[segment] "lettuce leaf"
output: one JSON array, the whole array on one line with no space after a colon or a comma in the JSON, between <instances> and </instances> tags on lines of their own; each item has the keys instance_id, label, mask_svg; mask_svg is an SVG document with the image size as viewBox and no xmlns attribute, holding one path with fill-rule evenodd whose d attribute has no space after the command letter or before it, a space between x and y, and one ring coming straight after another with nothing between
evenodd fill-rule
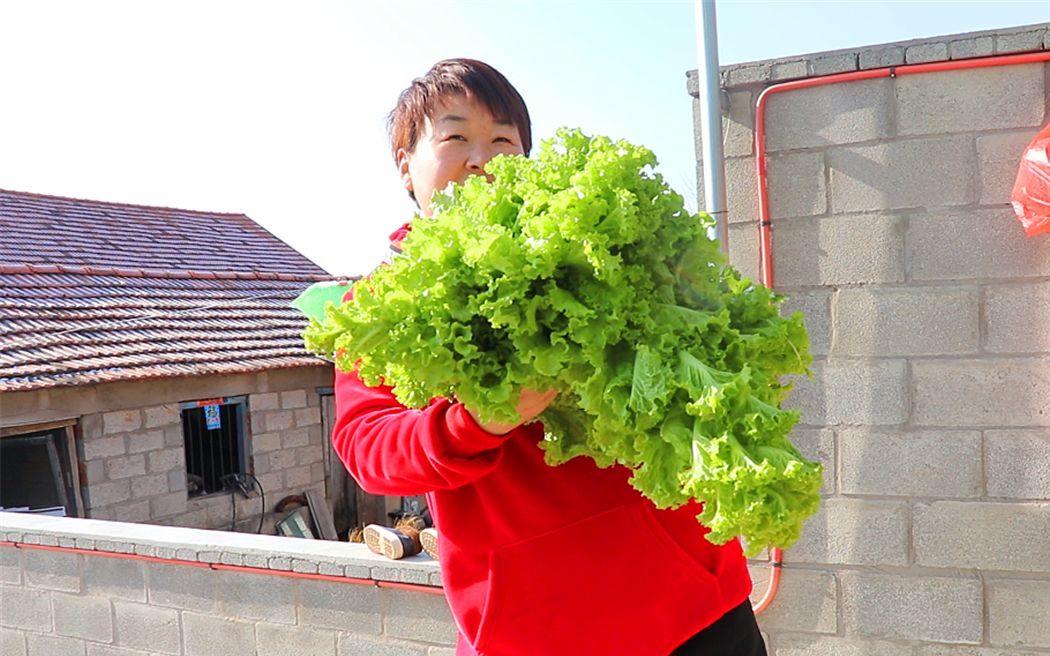
<instances>
[{"instance_id":1,"label":"lettuce leaf","mask_svg":"<svg viewBox=\"0 0 1050 656\"><path fill-rule=\"evenodd\" d=\"M769 546L788 548L799 536L803 522L818 509L822 467L803 458L787 439L799 413L779 408L790 388L781 377L809 373L808 337L800 313L783 318L777 309L784 297L744 277L726 263L717 243L707 235L714 222L706 214L692 215L654 169L657 159L644 147L563 128L540 146L538 157L498 156L485 167L495 182L477 176L434 195L432 218L416 217L398 258L355 284L353 301L328 305L323 320L313 319L304 336L307 347L349 371L355 364L366 385L389 384L403 405L420 408L437 396L454 397L489 421L516 422L515 405L520 388L557 389L560 395L544 414L546 459L552 466L585 455L603 467L620 464L633 470L632 484L661 507L675 507L694 499L704 504L698 520L710 529L707 538L718 545L742 535L750 556Z\"/></svg>"}]
</instances>

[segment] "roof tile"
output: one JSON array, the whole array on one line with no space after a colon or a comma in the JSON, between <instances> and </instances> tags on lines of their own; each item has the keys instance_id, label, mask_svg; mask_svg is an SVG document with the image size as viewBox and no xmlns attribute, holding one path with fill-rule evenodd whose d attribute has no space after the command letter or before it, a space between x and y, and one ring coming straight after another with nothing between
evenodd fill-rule
<instances>
[{"instance_id":1,"label":"roof tile","mask_svg":"<svg viewBox=\"0 0 1050 656\"><path fill-rule=\"evenodd\" d=\"M162 377L242 373L266 369L324 365L323 361L305 351L300 338L307 321L288 304L311 282L335 278L244 216L81 200L0 190L0 298L0 392Z\"/></svg>"}]
</instances>

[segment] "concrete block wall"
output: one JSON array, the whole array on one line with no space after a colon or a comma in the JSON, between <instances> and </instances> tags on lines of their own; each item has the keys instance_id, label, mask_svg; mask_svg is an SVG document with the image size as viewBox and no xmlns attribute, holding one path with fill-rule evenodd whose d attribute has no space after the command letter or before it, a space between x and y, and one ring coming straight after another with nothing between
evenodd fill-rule
<instances>
[{"instance_id":1,"label":"concrete block wall","mask_svg":"<svg viewBox=\"0 0 1050 656\"><path fill-rule=\"evenodd\" d=\"M179 402L89 413L80 418L81 438L78 443L83 498L87 517L132 522L147 522L199 528L229 529L236 519L236 530L256 531L263 511L263 531L273 533L276 520L272 506L283 497L325 487L324 457L327 446L322 430L320 398L314 387L247 394L247 447L253 473L265 492L267 507L263 508L260 494L248 499L237 493L222 493L192 498L188 496L183 430Z\"/></svg>"},{"instance_id":2,"label":"concrete block wall","mask_svg":"<svg viewBox=\"0 0 1050 656\"><path fill-rule=\"evenodd\" d=\"M1023 148L1049 120L1050 65L1036 63L848 82L774 94L767 104L766 124L775 288L789 296L787 310L803 310L813 343L813 378L797 380L788 404L801 410L803 419L793 436L802 450L825 464L824 504L795 546L786 551L780 592L759 620L774 656L881 654L917 656L1027 656L1050 653L1050 322L1050 237L1025 238L1008 202ZM753 107L761 90L782 80L886 66L1050 49L1049 24L732 66L722 72L730 104L723 123L730 222L730 259L745 275L759 279ZM767 570L755 561L756 597L763 593Z\"/></svg>"},{"instance_id":3,"label":"concrete block wall","mask_svg":"<svg viewBox=\"0 0 1050 656\"><path fill-rule=\"evenodd\" d=\"M103 521L0 513L0 655L18 656L454 656L455 626L441 592L438 564L423 555L392 562L370 553L364 545Z\"/></svg>"}]
</instances>

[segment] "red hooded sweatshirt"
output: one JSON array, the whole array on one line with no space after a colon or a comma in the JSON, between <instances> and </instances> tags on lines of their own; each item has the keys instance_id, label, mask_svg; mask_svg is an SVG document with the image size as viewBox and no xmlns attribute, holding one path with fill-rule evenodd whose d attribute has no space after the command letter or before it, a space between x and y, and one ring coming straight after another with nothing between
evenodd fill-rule
<instances>
[{"instance_id":1,"label":"red hooded sweatshirt","mask_svg":"<svg viewBox=\"0 0 1050 656\"><path fill-rule=\"evenodd\" d=\"M543 428L539 422L524 425L501 437L482 430L462 405L441 397L422 410L407 409L396 400L389 387L367 388L355 374L337 372L335 380L336 421L333 432L333 446L358 484L373 495L425 495L439 536L440 565L447 600L459 630L456 656L583 656L591 654L634 656L668 656L676 647L747 599L752 584L738 541L715 547L703 537L707 530L695 520L701 506L693 503L674 510L659 510L628 483L631 471L620 466L600 470L590 458L579 457L556 467L546 465L541 447ZM403 228L391 235L396 247L407 229Z\"/></svg>"}]
</instances>

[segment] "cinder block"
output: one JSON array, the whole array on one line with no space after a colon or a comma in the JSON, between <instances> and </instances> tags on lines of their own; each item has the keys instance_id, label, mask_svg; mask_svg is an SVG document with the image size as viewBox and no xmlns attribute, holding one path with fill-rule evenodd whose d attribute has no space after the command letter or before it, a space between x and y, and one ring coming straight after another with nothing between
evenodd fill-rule
<instances>
[{"instance_id":1,"label":"cinder block","mask_svg":"<svg viewBox=\"0 0 1050 656\"><path fill-rule=\"evenodd\" d=\"M745 222L757 225L758 207L755 166L751 158L735 158L727 157L725 161L727 205L729 213L729 223L740 223Z\"/></svg>"},{"instance_id":2,"label":"cinder block","mask_svg":"<svg viewBox=\"0 0 1050 656\"><path fill-rule=\"evenodd\" d=\"M768 152L802 148L813 148L862 142L890 137L893 133L891 116L894 104L893 82L889 78L854 82L847 85L829 85L774 94L768 98L766 106L766 148Z\"/></svg>"},{"instance_id":3,"label":"cinder block","mask_svg":"<svg viewBox=\"0 0 1050 656\"><path fill-rule=\"evenodd\" d=\"M51 590L80 593L81 589L81 555L74 553L54 551L39 549L25 549L23 555L24 574L26 585L31 588L41 588Z\"/></svg>"},{"instance_id":4,"label":"cinder block","mask_svg":"<svg viewBox=\"0 0 1050 656\"><path fill-rule=\"evenodd\" d=\"M294 591L294 580L290 578L228 571L223 571L218 586L219 613L232 618L293 625L296 621Z\"/></svg>"},{"instance_id":5,"label":"cinder block","mask_svg":"<svg viewBox=\"0 0 1050 656\"><path fill-rule=\"evenodd\" d=\"M95 438L103 437L102 415L98 413L84 415L80 419L80 424L83 437L85 441L89 441Z\"/></svg>"},{"instance_id":6,"label":"cinder block","mask_svg":"<svg viewBox=\"0 0 1050 656\"><path fill-rule=\"evenodd\" d=\"M998 129L1006 129L1040 125L1044 111L1044 73L1042 64L1035 64L982 68L903 76L897 79L896 86L898 135L925 135Z\"/></svg>"},{"instance_id":7,"label":"cinder block","mask_svg":"<svg viewBox=\"0 0 1050 656\"><path fill-rule=\"evenodd\" d=\"M456 628L445 598L441 596L387 588L382 588L380 594L383 617L384 632L387 636L447 645L454 645L456 640Z\"/></svg>"},{"instance_id":8,"label":"cinder block","mask_svg":"<svg viewBox=\"0 0 1050 656\"><path fill-rule=\"evenodd\" d=\"M163 449L165 446L164 430L151 430L128 435L128 453L141 453Z\"/></svg>"},{"instance_id":9,"label":"cinder block","mask_svg":"<svg viewBox=\"0 0 1050 656\"><path fill-rule=\"evenodd\" d=\"M109 479L114 480L146 475L146 462L145 455L141 454L136 455L115 457L106 460L106 472Z\"/></svg>"},{"instance_id":10,"label":"cinder block","mask_svg":"<svg viewBox=\"0 0 1050 656\"><path fill-rule=\"evenodd\" d=\"M184 471L185 465L185 451L184 446L180 443L177 447L166 449L162 451L155 451L146 454L147 460L147 469L149 473L166 473L172 470L177 470Z\"/></svg>"},{"instance_id":11,"label":"cinder block","mask_svg":"<svg viewBox=\"0 0 1050 656\"><path fill-rule=\"evenodd\" d=\"M957 40L949 43L949 57L953 60L989 56L994 52L994 40L992 36L979 37Z\"/></svg>"},{"instance_id":12,"label":"cinder block","mask_svg":"<svg viewBox=\"0 0 1050 656\"><path fill-rule=\"evenodd\" d=\"M1050 426L1050 358L1014 358L1010 359L944 360L918 361L912 362L913 404L913 423L919 426L993 427L1006 426Z\"/></svg>"},{"instance_id":13,"label":"cinder block","mask_svg":"<svg viewBox=\"0 0 1050 656\"><path fill-rule=\"evenodd\" d=\"M306 407L294 410L294 422L297 427L309 427L321 423L321 413L319 407Z\"/></svg>"},{"instance_id":14,"label":"cinder block","mask_svg":"<svg viewBox=\"0 0 1050 656\"><path fill-rule=\"evenodd\" d=\"M922 566L988 570L1005 570L1025 572L1050 572L1050 503L1007 503L941 501L928 504L916 504L914 511L913 540L917 563Z\"/></svg>"},{"instance_id":15,"label":"cinder block","mask_svg":"<svg viewBox=\"0 0 1050 656\"><path fill-rule=\"evenodd\" d=\"M905 60L907 64L912 64L939 61L944 61L948 59L948 47L946 43L923 43L907 47L905 51Z\"/></svg>"},{"instance_id":16,"label":"cinder block","mask_svg":"<svg viewBox=\"0 0 1050 656\"><path fill-rule=\"evenodd\" d=\"M287 449L309 445L309 431L305 428L290 429L281 433L281 447Z\"/></svg>"},{"instance_id":17,"label":"cinder block","mask_svg":"<svg viewBox=\"0 0 1050 656\"><path fill-rule=\"evenodd\" d=\"M162 405L148 407L143 409L144 425L147 428L155 428L181 423L181 411L178 404L164 404Z\"/></svg>"},{"instance_id":18,"label":"cinder block","mask_svg":"<svg viewBox=\"0 0 1050 656\"><path fill-rule=\"evenodd\" d=\"M1050 499L1050 430L1042 429L1027 430L993 430L985 432L985 475L987 480L988 496L1001 498L1043 500Z\"/></svg>"},{"instance_id":19,"label":"cinder block","mask_svg":"<svg viewBox=\"0 0 1050 656\"><path fill-rule=\"evenodd\" d=\"M839 573L842 598L842 618L846 634L884 638L962 644L980 644L983 639L983 610L981 581L975 577L939 577L910 575L906 576L853 572Z\"/></svg>"},{"instance_id":20,"label":"cinder block","mask_svg":"<svg viewBox=\"0 0 1050 656\"><path fill-rule=\"evenodd\" d=\"M837 630L837 603L836 582L833 573L793 569L786 569L782 573L775 600L760 616L760 628L766 632L789 631L801 631L813 633L834 634Z\"/></svg>"},{"instance_id":21,"label":"cinder block","mask_svg":"<svg viewBox=\"0 0 1050 656\"><path fill-rule=\"evenodd\" d=\"M283 450L270 453L269 455L271 467L276 470L283 470L291 467L295 465L295 455L293 451L281 449Z\"/></svg>"},{"instance_id":22,"label":"cinder block","mask_svg":"<svg viewBox=\"0 0 1050 656\"><path fill-rule=\"evenodd\" d=\"M863 70L903 65L905 63L904 48L900 46L890 46L864 50L859 53L859 69Z\"/></svg>"},{"instance_id":23,"label":"cinder block","mask_svg":"<svg viewBox=\"0 0 1050 656\"><path fill-rule=\"evenodd\" d=\"M120 599L139 602L146 602L146 590L143 563L139 561L98 555L98 556L84 556L83 580L85 594L108 599Z\"/></svg>"},{"instance_id":24,"label":"cinder block","mask_svg":"<svg viewBox=\"0 0 1050 656\"><path fill-rule=\"evenodd\" d=\"M831 332L831 292L827 290L808 290L796 292L788 292L786 301L781 305L781 316L790 316L797 311L802 313L809 338L810 354L817 356L827 355L830 346Z\"/></svg>"},{"instance_id":25,"label":"cinder block","mask_svg":"<svg viewBox=\"0 0 1050 656\"><path fill-rule=\"evenodd\" d=\"M841 493L853 495L885 495L905 497L979 497L982 493L982 468L981 435L976 431L895 431L864 428L849 428L838 431L840 455Z\"/></svg>"},{"instance_id":26,"label":"cinder block","mask_svg":"<svg viewBox=\"0 0 1050 656\"><path fill-rule=\"evenodd\" d=\"M824 466L824 484L820 489L821 495L834 494L837 488L835 456L835 431L824 428L795 428L791 433L791 441L803 456Z\"/></svg>"},{"instance_id":27,"label":"cinder block","mask_svg":"<svg viewBox=\"0 0 1050 656\"><path fill-rule=\"evenodd\" d=\"M794 634L778 635L776 637L776 650L770 652L770 656L907 656L911 653L898 643L851 637L831 637Z\"/></svg>"},{"instance_id":28,"label":"cinder block","mask_svg":"<svg viewBox=\"0 0 1050 656\"><path fill-rule=\"evenodd\" d=\"M771 72L771 81L783 81L807 77L809 74L807 61L803 59L799 60L773 62Z\"/></svg>"},{"instance_id":29,"label":"cinder block","mask_svg":"<svg viewBox=\"0 0 1050 656\"><path fill-rule=\"evenodd\" d=\"M53 656L84 656L86 646L82 641L71 638L51 635L43 635L27 633L29 655L34 656L40 655Z\"/></svg>"},{"instance_id":30,"label":"cinder block","mask_svg":"<svg viewBox=\"0 0 1050 656\"><path fill-rule=\"evenodd\" d=\"M729 69L728 74L728 87L731 88L769 81L772 72L770 63L765 62L747 65L744 65Z\"/></svg>"},{"instance_id":31,"label":"cinder block","mask_svg":"<svg viewBox=\"0 0 1050 656\"><path fill-rule=\"evenodd\" d=\"M14 585L20 585L22 581L21 571L22 567L20 559L21 549L9 547L0 547L0 583Z\"/></svg>"},{"instance_id":32,"label":"cinder block","mask_svg":"<svg viewBox=\"0 0 1050 656\"><path fill-rule=\"evenodd\" d=\"M85 503L91 511L89 516L98 519L105 519L98 512L109 506L121 503L130 499L130 483L127 479L94 484L82 489L85 493Z\"/></svg>"},{"instance_id":33,"label":"cinder block","mask_svg":"<svg viewBox=\"0 0 1050 656\"><path fill-rule=\"evenodd\" d=\"M186 656L257 656L257 643L253 623L188 612L182 612L182 627Z\"/></svg>"},{"instance_id":34,"label":"cinder block","mask_svg":"<svg viewBox=\"0 0 1050 656\"><path fill-rule=\"evenodd\" d=\"M220 577L216 572L206 567L201 567L148 562L145 566L150 583L148 591L150 605L209 613L217 610L218 582Z\"/></svg>"},{"instance_id":35,"label":"cinder block","mask_svg":"<svg viewBox=\"0 0 1050 656\"><path fill-rule=\"evenodd\" d=\"M986 339L985 346L987 351L999 353L1050 353L1050 280L1028 283L989 286L985 290Z\"/></svg>"},{"instance_id":36,"label":"cinder block","mask_svg":"<svg viewBox=\"0 0 1050 656\"><path fill-rule=\"evenodd\" d=\"M379 590L372 586L318 581L299 587L300 601L298 612L299 624L323 628L329 628L363 634L379 635L382 631L382 623L380 613Z\"/></svg>"},{"instance_id":37,"label":"cinder block","mask_svg":"<svg viewBox=\"0 0 1050 656\"><path fill-rule=\"evenodd\" d=\"M151 520L150 507L149 500L143 500L138 502L126 503L112 507L114 514L114 519L121 522L140 523L145 523Z\"/></svg>"},{"instance_id":38,"label":"cinder block","mask_svg":"<svg viewBox=\"0 0 1050 656\"><path fill-rule=\"evenodd\" d=\"M295 489L302 489L308 487L313 480L311 469L309 465L290 467L285 470L285 487Z\"/></svg>"},{"instance_id":39,"label":"cinder block","mask_svg":"<svg viewBox=\"0 0 1050 656\"><path fill-rule=\"evenodd\" d=\"M757 223L742 223L728 225L729 239L729 262L741 275L754 281L760 281L759 262L759 239Z\"/></svg>"},{"instance_id":40,"label":"cinder block","mask_svg":"<svg viewBox=\"0 0 1050 656\"><path fill-rule=\"evenodd\" d=\"M0 627L0 652L6 656L27 656L26 647L26 636L24 632L14 629L4 627Z\"/></svg>"},{"instance_id":41,"label":"cinder block","mask_svg":"<svg viewBox=\"0 0 1050 656\"><path fill-rule=\"evenodd\" d=\"M321 462L310 464L311 483L322 483L325 479L326 472L324 464Z\"/></svg>"},{"instance_id":42,"label":"cinder block","mask_svg":"<svg viewBox=\"0 0 1050 656\"><path fill-rule=\"evenodd\" d=\"M979 351L979 294L976 287L904 287L900 288L866 288L840 289L833 297L834 311L833 340L830 353L836 356L877 356L944 355L974 353Z\"/></svg>"},{"instance_id":43,"label":"cinder block","mask_svg":"<svg viewBox=\"0 0 1050 656\"><path fill-rule=\"evenodd\" d=\"M343 634L339 636L338 645L338 656L432 656L422 645L414 645L404 642L381 639L373 639L360 636Z\"/></svg>"},{"instance_id":44,"label":"cinder block","mask_svg":"<svg viewBox=\"0 0 1050 656\"><path fill-rule=\"evenodd\" d=\"M1043 44L1045 29L1032 30L1007 34L1000 34L995 36L995 49L997 54L1002 54L1018 52L1035 51L1040 50Z\"/></svg>"},{"instance_id":45,"label":"cinder block","mask_svg":"<svg viewBox=\"0 0 1050 656\"><path fill-rule=\"evenodd\" d=\"M279 393L275 392L267 392L269 393L252 394L249 398L249 406L252 412L271 410L279 409L280 405L279 398Z\"/></svg>"},{"instance_id":46,"label":"cinder block","mask_svg":"<svg viewBox=\"0 0 1050 656\"><path fill-rule=\"evenodd\" d=\"M954 136L893 141L864 146L833 147L827 150L827 161L830 171L831 211L836 212L885 211L889 209L946 207L970 204L975 196L975 149L972 136Z\"/></svg>"},{"instance_id":47,"label":"cinder block","mask_svg":"<svg viewBox=\"0 0 1050 656\"><path fill-rule=\"evenodd\" d=\"M1037 132L1036 128L1022 131L978 136L976 142L980 183L978 193L978 201L980 205L1002 204L1009 203L1013 187L1017 176L1019 164L1025 149Z\"/></svg>"},{"instance_id":48,"label":"cinder block","mask_svg":"<svg viewBox=\"0 0 1050 656\"><path fill-rule=\"evenodd\" d=\"M989 642L993 645L1005 647L1050 648L1050 608L1050 580L1000 580L990 579L986 584L988 591L988 610Z\"/></svg>"},{"instance_id":49,"label":"cinder block","mask_svg":"<svg viewBox=\"0 0 1050 656\"><path fill-rule=\"evenodd\" d=\"M45 632L51 632L53 621L50 599L50 595L39 590L0 584L0 597L3 601L0 605L0 625L14 629Z\"/></svg>"},{"instance_id":50,"label":"cinder block","mask_svg":"<svg viewBox=\"0 0 1050 656\"><path fill-rule=\"evenodd\" d=\"M308 465L316 463L323 462L324 454L322 450L316 446L311 445L295 449L296 463L299 465Z\"/></svg>"},{"instance_id":51,"label":"cinder block","mask_svg":"<svg viewBox=\"0 0 1050 656\"><path fill-rule=\"evenodd\" d=\"M288 409L303 408L307 406L306 391L301 388L296 390L292 390L280 392L280 407L283 409Z\"/></svg>"},{"instance_id":52,"label":"cinder block","mask_svg":"<svg viewBox=\"0 0 1050 656\"><path fill-rule=\"evenodd\" d=\"M115 645L137 649L148 650L152 653L181 654L180 614L175 610L121 601L114 601ZM216 635L211 638L216 641L221 638Z\"/></svg>"},{"instance_id":53,"label":"cinder block","mask_svg":"<svg viewBox=\"0 0 1050 656\"><path fill-rule=\"evenodd\" d=\"M802 413L802 423L807 425L828 426L840 424L873 426L901 424L907 419L908 410L906 366L903 360L828 360L813 363L814 378L796 378L794 388L785 404L788 408L798 408Z\"/></svg>"},{"instance_id":54,"label":"cinder block","mask_svg":"<svg viewBox=\"0 0 1050 656\"><path fill-rule=\"evenodd\" d=\"M264 424L266 432L281 432L289 429L293 427L294 419L294 413L291 411L270 411L265 414Z\"/></svg>"},{"instance_id":55,"label":"cinder block","mask_svg":"<svg viewBox=\"0 0 1050 656\"><path fill-rule=\"evenodd\" d=\"M137 410L124 410L104 413L102 416L103 430L104 434L109 435L119 433L125 433L139 429L142 425L142 416L141 411Z\"/></svg>"},{"instance_id":56,"label":"cinder block","mask_svg":"<svg viewBox=\"0 0 1050 656\"><path fill-rule=\"evenodd\" d=\"M166 448L183 447L185 438L183 429L181 425L167 427L163 430L164 434L164 443Z\"/></svg>"},{"instance_id":57,"label":"cinder block","mask_svg":"<svg viewBox=\"0 0 1050 656\"><path fill-rule=\"evenodd\" d=\"M262 453L280 450L282 437L281 433L276 432L274 433L265 433L253 434L251 437L251 445L253 453Z\"/></svg>"},{"instance_id":58,"label":"cinder block","mask_svg":"<svg viewBox=\"0 0 1050 656\"><path fill-rule=\"evenodd\" d=\"M905 274L904 245L899 217L880 215L860 215L784 221L774 224L772 229L773 253L773 267L776 288L829 286L852 283L891 283L904 281Z\"/></svg>"},{"instance_id":59,"label":"cinder block","mask_svg":"<svg viewBox=\"0 0 1050 656\"><path fill-rule=\"evenodd\" d=\"M858 53L854 52L846 52L844 53L837 53L814 58L810 60L810 66L813 76L821 76L858 70Z\"/></svg>"},{"instance_id":60,"label":"cinder block","mask_svg":"<svg viewBox=\"0 0 1050 656\"><path fill-rule=\"evenodd\" d=\"M187 497L185 492L174 492L150 499L150 513L152 517L165 517L181 513L187 511Z\"/></svg>"},{"instance_id":61,"label":"cinder block","mask_svg":"<svg viewBox=\"0 0 1050 656\"><path fill-rule=\"evenodd\" d=\"M770 216L774 219L793 217L823 215L827 210L827 199L826 176L823 152L800 152L794 153L775 154L768 157L768 192Z\"/></svg>"},{"instance_id":62,"label":"cinder block","mask_svg":"<svg viewBox=\"0 0 1050 656\"><path fill-rule=\"evenodd\" d=\"M96 642L111 643L114 635L111 605L107 598L94 596L80 596L55 593L52 598L56 634Z\"/></svg>"},{"instance_id":63,"label":"cinder block","mask_svg":"<svg viewBox=\"0 0 1050 656\"><path fill-rule=\"evenodd\" d=\"M906 566L908 562L909 511L906 502L835 498L828 498L823 501L820 511L806 522L800 539L791 549L791 562L852 565L887 565Z\"/></svg>"},{"instance_id":64,"label":"cinder block","mask_svg":"<svg viewBox=\"0 0 1050 656\"><path fill-rule=\"evenodd\" d=\"M337 656L336 646L337 636L336 631L325 631L313 629L306 627L273 625L265 623L259 623L256 627L256 636L258 643L258 656Z\"/></svg>"},{"instance_id":65,"label":"cinder block","mask_svg":"<svg viewBox=\"0 0 1050 656\"><path fill-rule=\"evenodd\" d=\"M141 476L131 479L131 489L132 497L138 499L162 494L166 494L169 490L169 479L168 475L162 473L153 475ZM146 505L148 513L148 502Z\"/></svg>"},{"instance_id":66,"label":"cinder block","mask_svg":"<svg viewBox=\"0 0 1050 656\"><path fill-rule=\"evenodd\" d=\"M114 437L108 437L86 438L83 442L83 458L87 461L112 457L117 457L127 453L126 440L124 435L119 435Z\"/></svg>"},{"instance_id":67,"label":"cinder block","mask_svg":"<svg viewBox=\"0 0 1050 656\"><path fill-rule=\"evenodd\" d=\"M1012 279L1050 276L1050 240L1026 240L1020 224L1010 208L1005 209L935 212L920 213L909 217L907 236L909 247L908 259L911 279L918 281L945 280Z\"/></svg>"}]
</instances>

